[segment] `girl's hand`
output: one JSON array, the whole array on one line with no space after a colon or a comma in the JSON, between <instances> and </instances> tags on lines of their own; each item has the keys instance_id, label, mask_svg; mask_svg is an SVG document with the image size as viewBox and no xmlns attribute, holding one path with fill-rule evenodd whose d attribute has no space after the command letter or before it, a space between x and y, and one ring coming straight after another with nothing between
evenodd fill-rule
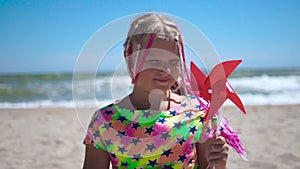
<instances>
[{"instance_id":1,"label":"girl's hand","mask_svg":"<svg viewBox=\"0 0 300 169\"><path fill-rule=\"evenodd\" d=\"M207 168L213 169L213 166L215 166L215 169L225 169L226 167L227 160L229 147L224 138L220 136L220 137L210 139L207 147L205 152L205 156L209 167Z\"/></svg>"}]
</instances>

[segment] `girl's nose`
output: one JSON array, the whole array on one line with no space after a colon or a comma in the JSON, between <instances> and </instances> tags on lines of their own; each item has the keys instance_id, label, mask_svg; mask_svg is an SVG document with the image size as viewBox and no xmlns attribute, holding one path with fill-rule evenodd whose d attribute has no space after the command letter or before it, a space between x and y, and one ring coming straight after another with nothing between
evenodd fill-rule
<instances>
[{"instance_id":1,"label":"girl's nose","mask_svg":"<svg viewBox=\"0 0 300 169\"><path fill-rule=\"evenodd\" d=\"M161 67L161 71L166 73L171 74L171 69L169 64L167 63L163 63Z\"/></svg>"}]
</instances>

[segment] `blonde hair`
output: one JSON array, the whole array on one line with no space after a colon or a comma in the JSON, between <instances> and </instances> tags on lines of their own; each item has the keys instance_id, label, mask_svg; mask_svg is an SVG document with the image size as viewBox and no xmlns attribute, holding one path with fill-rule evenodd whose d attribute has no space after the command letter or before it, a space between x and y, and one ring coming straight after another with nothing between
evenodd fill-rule
<instances>
[{"instance_id":1,"label":"blonde hair","mask_svg":"<svg viewBox=\"0 0 300 169\"><path fill-rule=\"evenodd\" d=\"M158 38L170 40L175 40L177 43L178 51L181 63L181 81L176 83L172 88L173 91L179 91L180 88L183 88L183 92L186 94L187 93L186 84L185 84L187 76L187 72L185 63L185 59L183 45L182 36L177 26L174 21L164 15L155 13L147 13L133 20L130 25L130 28L128 32L126 40L124 44L124 51L125 57L132 54L132 50L133 44L137 44L138 51L140 48L144 38L149 36L155 34L155 38ZM132 79L134 79L134 74L131 70L130 66L128 64L129 75L130 74Z\"/></svg>"},{"instance_id":2,"label":"blonde hair","mask_svg":"<svg viewBox=\"0 0 300 169\"><path fill-rule=\"evenodd\" d=\"M149 35L150 34L155 34L157 38L168 39L181 40L181 35L179 30L177 26L174 21L164 15L160 14L152 13L147 13L135 19L131 22L129 31L128 32L126 40L124 44L124 49L126 53L128 49L128 48L132 48L133 41L134 42L138 43L136 44L141 44L143 40L144 37Z\"/></svg>"}]
</instances>

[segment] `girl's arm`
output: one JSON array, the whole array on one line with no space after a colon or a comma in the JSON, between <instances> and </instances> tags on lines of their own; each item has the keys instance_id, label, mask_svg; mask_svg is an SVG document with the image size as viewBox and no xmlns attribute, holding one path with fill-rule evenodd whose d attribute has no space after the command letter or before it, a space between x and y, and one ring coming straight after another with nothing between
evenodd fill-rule
<instances>
[{"instance_id":1,"label":"girl's arm","mask_svg":"<svg viewBox=\"0 0 300 169\"><path fill-rule=\"evenodd\" d=\"M84 169L109 169L110 161L110 160L109 156L107 152L103 150L97 149L91 144L87 144L86 146L85 157L83 168Z\"/></svg>"}]
</instances>

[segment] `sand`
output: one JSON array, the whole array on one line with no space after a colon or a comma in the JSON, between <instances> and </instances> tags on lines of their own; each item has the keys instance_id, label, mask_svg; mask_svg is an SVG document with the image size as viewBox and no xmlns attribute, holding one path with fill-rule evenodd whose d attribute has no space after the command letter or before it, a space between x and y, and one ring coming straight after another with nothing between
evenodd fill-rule
<instances>
[{"instance_id":1,"label":"sand","mask_svg":"<svg viewBox=\"0 0 300 169\"><path fill-rule=\"evenodd\" d=\"M82 168L84 157L84 146L82 142L84 136L84 132L79 123L74 109L54 108L40 108L36 109L0 109L0 169L42 169L58 168L61 169L69 169ZM236 153L231 150L229 155L228 166L229 169L242 169L246 168L267 169L300 169L300 145L298 140L300 140L300 105L286 105L282 106L247 106L248 115L243 115L237 111L237 108L227 107L221 109L225 112L225 116L229 117L233 129L242 132L241 139L248 152L248 156L249 162L243 161ZM90 109L85 109L80 112L87 112L87 117L85 120L89 119L94 110Z\"/></svg>"}]
</instances>

